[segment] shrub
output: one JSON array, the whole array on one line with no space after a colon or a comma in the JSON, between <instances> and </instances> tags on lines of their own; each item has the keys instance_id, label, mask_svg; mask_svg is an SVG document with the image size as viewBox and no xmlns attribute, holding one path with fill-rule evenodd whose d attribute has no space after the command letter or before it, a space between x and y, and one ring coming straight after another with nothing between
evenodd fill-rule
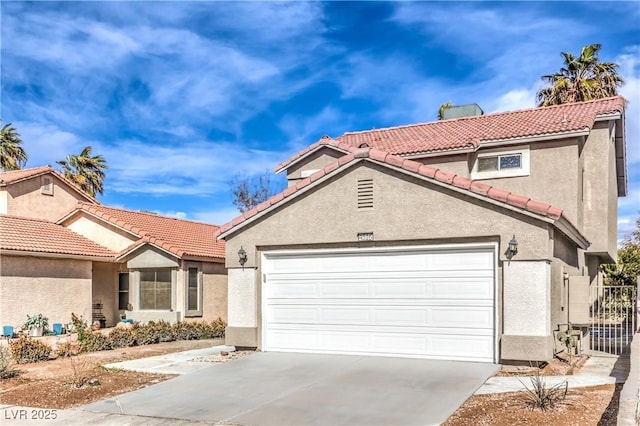
<instances>
[{"instance_id":1,"label":"shrub","mask_svg":"<svg viewBox=\"0 0 640 426\"><path fill-rule=\"evenodd\" d=\"M213 333L212 337L217 338L225 337L225 331L227 324L225 321L220 318L217 319L211 322Z\"/></svg>"},{"instance_id":2,"label":"shrub","mask_svg":"<svg viewBox=\"0 0 640 426\"><path fill-rule=\"evenodd\" d=\"M568 383L566 380L556 385L547 387L545 377L538 372L530 378L531 384L531 389L529 387L521 381L521 382L525 388L524 397L524 401L525 405L532 410L536 408L546 411L553 408L562 401L565 400L568 392Z\"/></svg>"},{"instance_id":3,"label":"shrub","mask_svg":"<svg viewBox=\"0 0 640 426\"><path fill-rule=\"evenodd\" d=\"M18 340L14 340L10 342L12 358L19 364L32 363L49 359L52 349L49 345L25 336L21 336Z\"/></svg>"},{"instance_id":4,"label":"shrub","mask_svg":"<svg viewBox=\"0 0 640 426\"><path fill-rule=\"evenodd\" d=\"M81 345L77 342L72 342L66 341L68 342L59 343L56 347L54 351L57 357L68 357L78 355L81 351Z\"/></svg>"},{"instance_id":5,"label":"shrub","mask_svg":"<svg viewBox=\"0 0 640 426\"><path fill-rule=\"evenodd\" d=\"M91 333L91 331L86 322L82 317L83 316L78 316L73 313L71 315L74 329L77 334L78 340L81 344L85 341L87 335Z\"/></svg>"},{"instance_id":6,"label":"shrub","mask_svg":"<svg viewBox=\"0 0 640 426\"><path fill-rule=\"evenodd\" d=\"M196 322L196 327L198 331L200 339L207 339L214 338L223 337L226 325L226 324L221 318L217 318L219 319L209 322L205 321L201 322Z\"/></svg>"},{"instance_id":7,"label":"shrub","mask_svg":"<svg viewBox=\"0 0 640 426\"><path fill-rule=\"evenodd\" d=\"M84 341L81 342L82 352L92 352L97 351L108 350L112 349L112 343L108 336L103 334L99 332L89 332L85 337Z\"/></svg>"},{"instance_id":8,"label":"shrub","mask_svg":"<svg viewBox=\"0 0 640 426\"><path fill-rule=\"evenodd\" d=\"M141 345L145 345L157 343L157 337L154 328L154 323L150 321L150 323L143 325L135 323L133 327L133 331L135 336L136 344Z\"/></svg>"},{"instance_id":9,"label":"shrub","mask_svg":"<svg viewBox=\"0 0 640 426\"><path fill-rule=\"evenodd\" d=\"M177 340L192 340L199 339L201 332L200 327L198 323L192 322L179 322L173 325L173 329Z\"/></svg>"},{"instance_id":10,"label":"shrub","mask_svg":"<svg viewBox=\"0 0 640 426\"><path fill-rule=\"evenodd\" d=\"M108 336L111 341L113 348L127 347L134 346L136 342L136 337L132 328L120 327L116 327L110 331Z\"/></svg>"},{"instance_id":11,"label":"shrub","mask_svg":"<svg viewBox=\"0 0 640 426\"><path fill-rule=\"evenodd\" d=\"M176 340L176 336L175 335L174 330L171 324L163 320L161 320L154 324L154 331L158 342L168 342Z\"/></svg>"},{"instance_id":12,"label":"shrub","mask_svg":"<svg viewBox=\"0 0 640 426\"><path fill-rule=\"evenodd\" d=\"M9 346L0 345L0 379L5 379L13 377L17 375L17 371L13 369L13 360Z\"/></svg>"}]
</instances>

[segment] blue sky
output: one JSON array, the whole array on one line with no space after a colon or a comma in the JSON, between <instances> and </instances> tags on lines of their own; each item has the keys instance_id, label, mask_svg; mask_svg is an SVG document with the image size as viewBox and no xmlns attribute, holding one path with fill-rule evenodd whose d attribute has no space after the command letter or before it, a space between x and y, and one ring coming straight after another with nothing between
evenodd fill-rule
<instances>
[{"instance_id":1,"label":"blue sky","mask_svg":"<svg viewBox=\"0 0 640 426\"><path fill-rule=\"evenodd\" d=\"M1 116L4 123L11 122L18 128L29 156L28 166L51 164L89 145L108 160L109 168L101 203L222 224L236 215L228 183L236 174L261 174L325 134L336 137L349 131L435 120L441 103L478 103L487 113L534 106L541 75L555 72L562 66L561 51L578 53L584 44L602 43L601 60L616 61L627 83L620 92L628 99L627 126L629 197L620 200L619 234L628 233L640 211L640 1L631 2L227 2L27 2L5 1L1 2Z\"/></svg>"}]
</instances>

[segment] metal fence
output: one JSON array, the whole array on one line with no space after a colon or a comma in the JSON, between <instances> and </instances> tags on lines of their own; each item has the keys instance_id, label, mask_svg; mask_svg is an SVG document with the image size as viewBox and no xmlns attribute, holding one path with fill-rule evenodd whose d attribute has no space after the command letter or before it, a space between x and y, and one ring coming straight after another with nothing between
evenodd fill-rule
<instances>
[{"instance_id":1,"label":"metal fence","mask_svg":"<svg viewBox=\"0 0 640 426\"><path fill-rule=\"evenodd\" d=\"M590 350L615 355L619 355L628 349L634 334L638 329L638 321L640 316L638 299L639 297L638 286L618 286L596 285L591 288L590 303Z\"/></svg>"}]
</instances>

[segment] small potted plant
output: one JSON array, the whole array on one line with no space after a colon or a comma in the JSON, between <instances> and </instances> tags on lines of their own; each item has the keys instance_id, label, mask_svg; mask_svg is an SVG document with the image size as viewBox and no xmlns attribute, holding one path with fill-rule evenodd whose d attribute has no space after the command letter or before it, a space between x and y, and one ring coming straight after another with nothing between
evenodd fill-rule
<instances>
[{"instance_id":1,"label":"small potted plant","mask_svg":"<svg viewBox=\"0 0 640 426\"><path fill-rule=\"evenodd\" d=\"M42 336L45 328L48 327L48 318L40 314L32 316L27 315L27 320L22 327L23 330L28 330L30 336L34 337L38 337Z\"/></svg>"}]
</instances>

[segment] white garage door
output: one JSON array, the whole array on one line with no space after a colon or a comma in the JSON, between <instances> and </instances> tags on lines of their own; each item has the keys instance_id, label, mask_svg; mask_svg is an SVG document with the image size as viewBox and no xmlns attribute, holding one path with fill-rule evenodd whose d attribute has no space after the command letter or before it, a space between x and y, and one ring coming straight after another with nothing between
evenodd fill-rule
<instances>
[{"instance_id":1,"label":"white garage door","mask_svg":"<svg viewBox=\"0 0 640 426\"><path fill-rule=\"evenodd\" d=\"M495 274L493 249L435 250L422 249L349 252L264 253L263 262L263 350L305 352L383 355L494 362Z\"/></svg>"}]
</instances>

